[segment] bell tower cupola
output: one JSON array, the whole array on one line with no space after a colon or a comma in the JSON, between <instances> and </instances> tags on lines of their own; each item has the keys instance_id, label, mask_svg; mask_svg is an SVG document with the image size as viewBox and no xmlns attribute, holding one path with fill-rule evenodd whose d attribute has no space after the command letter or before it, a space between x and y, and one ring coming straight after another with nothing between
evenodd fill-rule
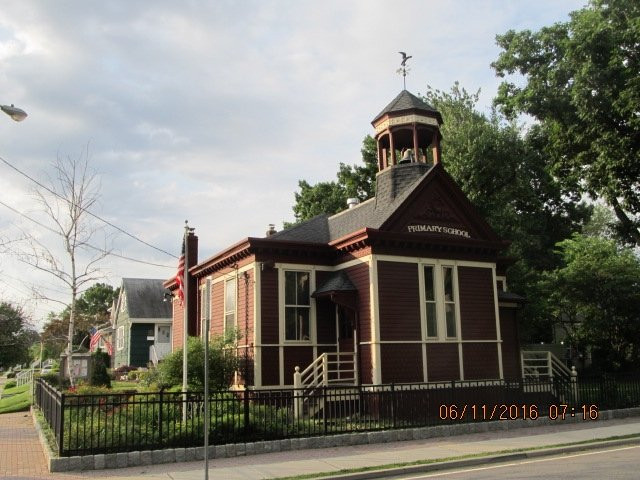
<instances>
[{"instance_id":1,"label":"bell tower cupola","mask_svg":"<svg viewBox=\"0 0 640 480\"><path fill-rule=\"evenodd\" d=\"M441 141L440 126L443 122L440 113L421 99L404 89L373 119L372 124L375 130L375 139L377 143L378 165L380 173L393 165L412 163L436 164L441 162L440 139Z\"/></svg>"}]
</instances>

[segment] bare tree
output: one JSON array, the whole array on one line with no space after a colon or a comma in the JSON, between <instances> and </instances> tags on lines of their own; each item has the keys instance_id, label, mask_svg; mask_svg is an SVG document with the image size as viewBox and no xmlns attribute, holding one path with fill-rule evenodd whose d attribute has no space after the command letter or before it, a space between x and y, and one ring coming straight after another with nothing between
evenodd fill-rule
<instances>
[{"instance_id":1,"label":"bare tree","mask_svg":"<svg viewBox=\"0 0 640 480\"><path fill-rule=\"evenodd\" d=\"M42 185L35 193L51 227L44 227L62 240L63 253L57 248L53 247L50 236L29 235L27 241L28 248L20 252L18 258L23 262L52 276L70 290L70 314L66 352L69 378L73 381L70 365L76 316L76 301L83 288L103 277L97 264L110 252L105 248L97 248L89 243L99 230L89 211L98 201L99 183L95 174L90 169L88 150L84 149L78 157L58 157L54 165L55 176L49 181L49 185ZM50 299L45 294L39 293L40 298Z\"/></svg>"}]
</instances>

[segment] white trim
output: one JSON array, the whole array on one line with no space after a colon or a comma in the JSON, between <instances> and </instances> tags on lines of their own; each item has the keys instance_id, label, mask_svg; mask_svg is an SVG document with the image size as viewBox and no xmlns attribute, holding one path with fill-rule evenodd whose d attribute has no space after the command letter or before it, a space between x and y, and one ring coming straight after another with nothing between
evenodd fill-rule
<instances>
[{"instance_id":1,"label":"white trim","mask_svg":"<svg viewBox=\"0 0 640 480\"><path fill-rule=\"evenodd\" d=\"M421 344L423 343L427 345L438 344L459 344L492 343L503 343L503 340L449 340L445 341L433 340L382 340L375 342L359 342L360 345L387 344ZM329 345L317 345L320 346L333 346L333 344ZM266 346L278 346L276 345L263 345Z\"/></svg>"},{"instance_id":2,"label":"white trim","mask_svg":"<svg viewBox=\"0 0 640 480\"><path fill-rule=\"evenodd\" d=\"M170 318L133 318L128 320L129 323L165 323L169 324L173 323L172 319Z\"/></svg>"},{"instance_id":3,"label":"white trim","mask_svg":"<svg viewBox=\"0 0 640 480\"><path fill-rule=\"evenodd\" d=\"M494 298L494 307L496 327L496 340L502 340L501 335L500 323L499 308L497 286L496 267L495 269L495 265L492 269L492 279ZM504 380L503 364L501 344L497 348L499 371L499 378ZM506 283L502 284L506 286Z\"/></svg>"},{"instance_id":4,"label":"white trim","mask_svg":"<svg viewBox=\"0 0 640 480\"><path fill-rule=\"evenodd\" d=\"M226 280L232 277L237 276L241 273L252 269L257 262L253 262L248 264L241 267L236 268L229 272L217 276L214 280L213 275L208 275L205 277L200 277L200 281L204 281L208 278L212 278L212 285Z\"/></svg>"},{"instance_id":5,"label":"white trim","mask_svg":"<svg viewBox=\"0 0 640 480\"><path fill-rule=\"evenodd\" d=\"M508 290L507 287L506 276L496 274L495 277L496 284L499 281L501 281L503 286L502 291L505 292Z\"/></svg>"},{"instance_id":6,"label":"white trim","mask_svg":"<svg viewBox=\"0 0 640 480\"><path fill-rule=\"evenodd\" d=\"M231 313L231 310L227 311L227 286L230 282L234 282L235 290L234 294L235 298L233 307L234 323L234 329L237 330L238 328L238 301L239 297L238 284L238 276L236 270L236 274L228 277L224 279L223 290L223 335L227 335L226 334L228 328L227 321L227 315Z\"/></svg>"},{"instance_id":7,"label":"white trim","mask_svg":"<svg viewBox=\"0 0 640 480\"><path fill-rule=\"evenodd\" d=\"M253 298L254 308L254 351L253 349L254 365L254 386L258 385L262 385L261 366L261 351L260 347L261 343L261 271L262 265L258 266L258 262L254 262L254 294Z\"/></svg>"},{"instance_id":8,"label":"white trim","mask_svg":"<svg viewBox=\"0 0 640 480\"><path fill-rule=\"evenodd\" d=\"M428 382L427 363L427 355L426 346L427 330L426 321L421 321L426 318L426 300L422 301L425 289L424 266L418 265L418 280L420 312L420 322L422 346L421 347L423 374L423 381Z\"/></svg>"},{"instance_id":9,"label":"white trim","mask_svg":"<svg viewBox=\"0 0 640 480\"><path fill-rule=\"evenodd\" d=\"M121 325L117 327L116 334L116 351L121 351L123 350L125 346L124 329L124 325Z\"/></svg>"},{"instance_id":10,"label":"white trim","mask_svg":"<svg viewBox=\"0 0 640 480\"><path fill-rule=\"evenodd\" d=\"M379 341L380 339L379 302L378 268L377 269L378 256L372 254L369 266L370 299L371 335L371 340L373 347L371 351L372 383L377 384L381 384L381 349Z\"/></svg>"},{"instance_id":11,"label":"white trim","mask_svg":"<svg viewBox=\"0 0 640 480\"><path fill-rule=\"evenodd\" d=\"M424 257L411 257L403 256L381 255L375 255L376 259L380 261L387 261L405 263L421 263L425 264L436 263L466 267L473 267L488 268L495 267L495 262L484 262L448 259Z\"/></svg>"}]
</instances>

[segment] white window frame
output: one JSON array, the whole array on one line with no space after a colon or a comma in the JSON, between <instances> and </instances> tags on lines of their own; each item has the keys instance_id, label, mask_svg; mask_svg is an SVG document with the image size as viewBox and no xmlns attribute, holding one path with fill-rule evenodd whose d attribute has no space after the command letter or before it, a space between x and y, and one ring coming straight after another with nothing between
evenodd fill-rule
<instances>
[{"instance_id":1,"label":"white window frame","mask_svg":"<svg viewBox=\"0 0 640 480\"><path fill-rule=\"evenodd\" d=\"M119 326L116 333L117 337L117 342L116 349L119 351L123 350L124 348L125 343L124 338L124 326Z\"/></svg>"},{"instance_id":2,"label":"white window frame","mask_svg":"<svg viewBox=\"0 0 640 480\"><path fill-rule=\"evenodd\" d=\"M297 268L283 268L279 270L279 279L280 335L281 343L294 344L313 344L315 341L315 300L311 295L315 289L315 277L313 269ZM303 273L309 274L309 305L299 304L286 304L286 272ZM309 308L309 318L308 323L309 333L307 339L286 339L286 315L287 307L292 308Z\"/></svg>"},{"instance_id":3,"label":"white window frame","mask_svg":"<svg viewBox=\"0 0 640 480\"><path fill-rule=\"evenodd\" d=\"M229 326L227 323L227 318L229 315L233 315L234 323L233 327L234 331L237 329L237 319L238 297L238 288L237 275L227 278L225 278L224 283L224 296L223 319L224 331L225 333L229 331ZM227 303L227 293L228 285L233 283L235 289L234 296L234 304L232 308L229 307Z\"/></svg>"},{"instance_id":4,"label":"white window frame","mask_svg":"<svg viewBox=\"0 0 640 480\"><path fill-rule=\"evenodd\" d=\"M421 320L423 327L423 341L432 342L459 341L461 337L460 312L458 272L458 263L445 260L437 260L427 260L418 262L419 274L419 288L421 311ZM437 332L435 336L429 336L427 333L427 302L425 289L426 285L425 272L425 267L432 267L434 278L434 289ZM451 268L452 274L453 300L449 301L445 301L444 283L445 275L445 268ZM447 304L452 305L454 314L455 336L447 336L446 307Z\"/></svg>"}]
</instances>

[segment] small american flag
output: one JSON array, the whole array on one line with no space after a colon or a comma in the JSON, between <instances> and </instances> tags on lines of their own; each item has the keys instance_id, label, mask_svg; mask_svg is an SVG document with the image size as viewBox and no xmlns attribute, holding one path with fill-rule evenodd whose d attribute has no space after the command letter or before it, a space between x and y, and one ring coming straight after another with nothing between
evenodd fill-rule
<instances>
[{"instance_id":1,"label":"small american flag","mask_svg":"<svg viewBox=\"0 0 640 480\"><path fill-rule=\"evenodd\" d=\"M175 279L178 286L178 291L177 293L180 300L181 306L184 301L184 284L185 262L185 240L183 239L181 255L179 259L178 266L177 274Z\"/></svg>"}]
</instances>

